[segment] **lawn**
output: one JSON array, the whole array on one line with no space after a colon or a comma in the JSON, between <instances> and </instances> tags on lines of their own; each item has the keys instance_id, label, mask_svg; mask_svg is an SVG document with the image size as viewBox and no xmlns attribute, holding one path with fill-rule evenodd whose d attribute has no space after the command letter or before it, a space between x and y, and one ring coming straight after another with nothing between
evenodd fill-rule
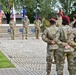
<instances>
[{"instance_id":1,"label":"lawn","mask_svg":"<svg viewBox=\"0 0 76 75\"><path fill-rule=\"evenodd\" d=\"M4 54L0 51L0 68L14 68L15 67Z\"/></svg>"}]
</instances>

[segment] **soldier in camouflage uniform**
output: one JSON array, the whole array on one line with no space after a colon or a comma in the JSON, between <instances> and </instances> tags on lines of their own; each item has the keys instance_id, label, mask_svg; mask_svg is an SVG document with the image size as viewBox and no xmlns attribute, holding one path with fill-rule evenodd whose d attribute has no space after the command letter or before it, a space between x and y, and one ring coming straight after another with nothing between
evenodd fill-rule
<instances>
[{"instance_id":1,"label":"soldier in camouflage uniform","mask_svg":"<svg viewBox=\"0 0 76 75\"><path fill-rule=\"evenodd\" d=\"M53 37L56 32L58 28L56 26L56 20L52 18L51 20L50 18L50 27L49 27L45 29L42 35L42 40L47 43L47 53L46 57L47 65L46 70L47 74L45 75L50 75L52 62L53 60L53 56L55 61L56 61L56 56L55 55L57 48L58 50L58 44L57 46L53 40Z\"/></svg>"},{"instance_id":2,"label":"soldier in camouflage uniform","mask_svg":"<svg viewBox=\"0 0 76 75\"><path fill-rule=\"evenodd\" d=\"M57 59L56 63L57 71L57 75L63 75L63 68L64 64L65 54L66 54L68 62L68 70L70 75L74 75L73 62L73 55L74 49L70 46L69 46L67 42L68 42L68 40L72 33L72 29L69 25L70 21L68 16L63 16L62 24L64 25L60 28L58 30L55 35L54 40L56 43L57 45L58 43L59 48L60 49L56 50L56 55Z\"/></svg>"},{"instance_id":3,"label":"soldier in camouflage uniform","mask_svg":"<svg viewBox=\"0 0 76 75\"><path fill-rule=\"evenodd\" d=\"M40 27L42 32L44 32L44 30L48 27L50 27L50 23L47 19L43 18L42 19L42 23L41 27Z\"/></svg>"},{"instance_id":4,"label":"soldier in camouflage uniform","mask_svg":"<svg viewBox=\"0 0 76 75\"><path fill-rule=\"evenodd\" d=\"M74 50L74 71L75 75L76 75L76 47ZM73 29L74 37L74 41L76 44L76 21L73 25Z\"/></svg>"},{"instance_id":5,"label":"soldier in camouflage uniform","mask_svg":"<svg viewBox=\"0 0 76 75\"><path fill-rule=\"evenodd\" d=\"M70 26L73 27L73 25L76 21L76 13L75 15L74 13L73 18L74 21L70 23Z\"/></svg>"},{"instance_id":6,"label":"soldier in camouflage uniform","mask_svg":"<svg viewBox=\"0 0 76 75\"><path fill-rule=\"evenodd\" d=\"M40 26L41 22L38 17L34 22L36 32L35 33L36 39L40 39L39 38Z\"/></svg>"},{"instance_id":7,"label":"soldier in camouflage uniform","mask_svg":"<svg viewBox=\"0 0 76 75\"><path fill-rule=\"evenodd\" d=\"M56 26L58 27L62 27L62 18L63 14L60 12L58 13L57 14L57 18L58 20L56 22Z\"/></svg>"},{"instance_id":8,"label":"soldier in camouflage uniform","mask_svg":"<svg viewBox=\"0 0 76 75\"><path fill-rule=\"evenodd\" d=\"M30 23L29 18L28 20L28 16L25 15L24 19L22 21L23 26L22 39L24 39L24 32L25 34L25 39L27 39L28 31L28 26Z\"/></svg>"},{"instance_id":9,"label":"soldier in camouflage uniform","mask_svg":"<svg viewBox=\"0 0 76 75\"><path fill-rule=\"evenodd\" d=\"M15 35L15 31L16 23L14 20L14 19L13 17L9 24L11 32L10 33L12 41L13 40L14 40Z\"/></svg>"}]
</instances>

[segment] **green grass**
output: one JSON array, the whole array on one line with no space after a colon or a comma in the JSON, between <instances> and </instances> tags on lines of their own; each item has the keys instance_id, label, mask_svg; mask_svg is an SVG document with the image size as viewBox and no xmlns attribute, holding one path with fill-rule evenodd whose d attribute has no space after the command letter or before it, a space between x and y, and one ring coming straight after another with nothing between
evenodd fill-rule
<instances>
[{"instance_id":1,"label":"green grass","mask_svg":"<svg viewBox=\"0 0 76 75\"><path fill-rule=\"evenodd\" d=\"M0 50L0 68L14 68L15 67L8 59Z\"/></svg>"}]
</instances>

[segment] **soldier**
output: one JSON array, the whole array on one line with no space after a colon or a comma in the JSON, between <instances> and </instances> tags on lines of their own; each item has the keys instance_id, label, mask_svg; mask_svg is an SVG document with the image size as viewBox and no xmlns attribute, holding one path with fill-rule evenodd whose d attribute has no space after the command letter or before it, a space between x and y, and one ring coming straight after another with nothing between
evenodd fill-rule
<instances>
[{"instance_id":1,"label":"soldier","mask_svg":"<svg viewBox=\"0 0 76 75\"><path fill-rule=\"evenodd\" d=\"M70 26L73 27L73 25L76 21L76 14L74 14L73 17L73 22L70 23Z\"/></svg>"},{"instance_id":2,"label":"soldier","mask_svg":"<svg viewBox=\"0 0 76 75\"><path fill-rule=\"evenodd\" d=\"M47 43L47 54L46 58L47 64L46 70L47 74L45 75L50 75L52 62L53 60L53 56L55 61L56 59L56 58L55 54L57 49L58 49L58 44L57 46L53 40L54 37L53 37L56 32L58 29L56 26L56 20L52 18L51 20L50 18L50 27L49 27L45 29L42 35L42 40Z\"/></svg>"},{"instance_id":3,"label":"soldier","mask_svg":"<svg viewBox=\"0 0 76 75\"><path fill-rule=\"evenodd\" d=\"M68 62L68 70L70 75L74 75L73 72L74 74L73 67L73 53L74 49L67 44L68 41L70 36L71 36L72 32L72 28L69 26L70 20L68 16L63 16L62 21L63 26L57 30L57 31L55 35L54 40L56 43L57 45L58 43L59 48L60 49L56 50L56 55L57 59L56 63L57 71L57 75L63 75L63 68L64 64L65 54L66 54Z\"/></svg>"},{"instance_id":4,"label":"soldier","mask_svg":"<svg viewBox=\"0 0 76 75\"><path fill-rule=\"evenodd\" d=\"M74 59L74 74L76 75L76 48L75 46L74 52L74 56L73 61ZM74 39L75 44L76 42L76 22L75 21L73 25L73 29Z\"/></svg>"},{"instance_id":5,"label":"soldier","mask_svg":"<svg viewBox=\"0 0 76 75\"><path fill-rule=\"evenodd\" d=\"M40 27L42 32L44 32L44 30L48 27L50 27L50 22L44 18L42 18L42 23L41 27Z\"/></svg>"},{"instance_id":6,"label":"soldier","mask_svg":"<svg viewBox=\"0 0 76 75\"><path fill-rule=\"evenodd\" d=\"M63 15L61 11L58 13L57 14L57 18L58 20L56 22L56 26L58 27L62 27L62 17Z\"/></svg>"},{"instance_id":7,"label":"soldier","mask_svg":"<svg viewBox=\"0 0 76 75\"><path fill-rule=\"evenodd\" d=\"M38 17L34 22L36 32L35 33L36 39L40 39L39 38L40 26L41 22Z\"/></svg>"},{"instance_id":8,"label":"soldier","mask_svg":"<svg viewBox=\"0 0 76 75\"><path fill-rule=\"evenodd\" d=\"M27 39L28 31L28 26L30 23L29 18L28 20L28 16L25 15L24 20L22 20L23 27L22 38L23 40L24 38L24 31L25 33L25 39Z\"/></svg>"},{"instance_id":9,"label":"soldier","mask_svg":"<svg viewBox=\"0 0 76 75\"><path fill-rule=\"evenodd\" d=\"M15 32L16 22L14 20L14 19L13 17L9 24L11 32L10 31L11 37L11 38L13 41L15 36Z\"/></svg>"}]
</instances>

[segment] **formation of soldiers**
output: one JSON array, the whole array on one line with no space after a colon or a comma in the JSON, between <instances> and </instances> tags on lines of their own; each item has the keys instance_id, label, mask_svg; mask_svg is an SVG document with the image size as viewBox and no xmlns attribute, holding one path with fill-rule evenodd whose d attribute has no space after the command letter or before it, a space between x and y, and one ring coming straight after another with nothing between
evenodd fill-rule
<instances>
[{"instance_id":1,"label":"formation of soldiers","mask_svg":"<svg viewBox=\"0 0 76 75\"><path fill-rule=\"evenodd\" d=\"M49 19L50 25L50 27L46 28L43 33L42 36L42 40L47 43L47 47L46 60L47 63L46 66L47 64L46 69L46 75L50 75L51 69L51 64L53 63L53 59L54 57L54 62L56 65L56 67L57 75L63 75L63 71L65 60L66 56L67 57L68 67L69 75L76 75L76 14L73 15L73 18L74 20L71 24L70 21L69 17L64 15L63 15L60 11L57 15L58 20L56 20L53 18Z\"/></svg>"},{"instance_id":2,"label":"formation of soldiers","mask_svg":"<svg viewBox=\"0 0 76 75\"><path fill-rule=\"evenodd\" d=\"M24 36L26 40L28 36L28 27L30 23L30 19L29 21L28 16L25 15L24 19L22 21L23 28L21 29L23 29L22 32L22 39L24 39ZM10 30L11 38L13 41L15 37L15 33L16 21L15 23L14 18L12 18L9 24L10 28L11 32ZM39 39L39 35L41 22L38 17L34 22L35 32L36 39ZM25 33L25 37L24 35Z\"/></svg>"},{"instance_id":3,"label":"formation of soldiers","mask_svg":"<svg viewBox=\"0 0 76 75\"><path fill-rule=\"evenodd\" d=\"M49 19L50 25L51 26L47 27L45 25L45 29L43 29L42 38L43 41L47 43L47 47L46 60L47 64L46 71L46 75L50 75L51 70L51 66L53 62L54 64L55 62L56 66L57 75L63 75L63 70L65 61L65 57L67 57L68 67L69 75L76 75L76 14L73 15L73 17L74 21L70 23L70 20L68 16L62 14L62 12L58 12L60 13L57 13L57 19L59 20L55 20L54 18ZM28 27L30 23L30 22L27 16L25 16L24 20L22 20L23 27L22 38L23 40L24 38L24 32L26 33L25 35L25 39L27 39L28 33ZM35 33L36 39L39 39L39 34L40 30L41 22L38 17L34 22L35 29ZM16 24L16 22L12 19L9 24L11 29L11 37L13 41L14 39L14 31ZM43 21L44 22L48 23L45 21L45 18L42 22L42 24L44 24ZM54 58L54 62L53 60Z\"/></svg>"}]
</instances>

